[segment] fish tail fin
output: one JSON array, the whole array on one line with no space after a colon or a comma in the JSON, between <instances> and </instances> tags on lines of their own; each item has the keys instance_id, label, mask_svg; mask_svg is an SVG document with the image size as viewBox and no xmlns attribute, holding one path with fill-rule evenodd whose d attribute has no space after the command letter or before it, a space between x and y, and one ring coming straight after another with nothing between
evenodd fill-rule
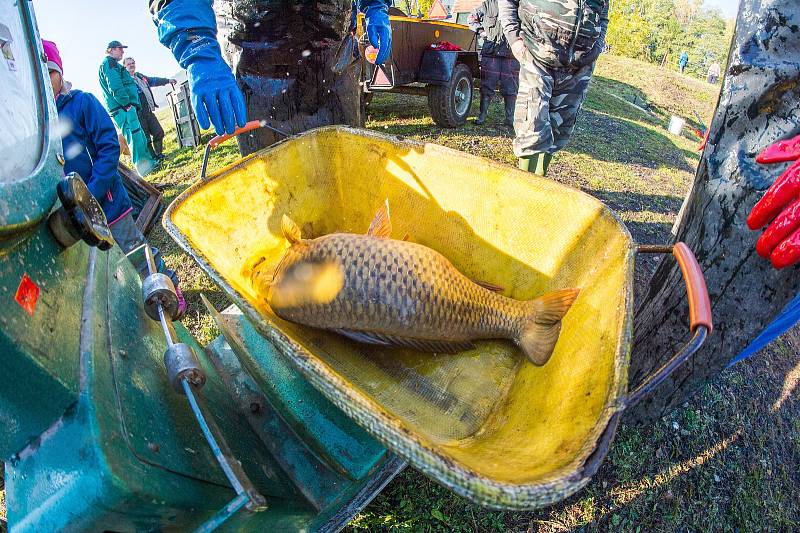
<instances>
[{"instance_id":1,"label":"fish tail fin","mask_svg":"<svg viewBox=\"0 0 800 533\"><path fill-rule=\"evenodd\" d=\"M518 342L525 354L534 365L544 366L552 355L561 330L561 320L570 308L580 292L580 289L570 288L551 292L531 301L531 310L527 318L520 338Z\"/></svg>"}]
</instances>

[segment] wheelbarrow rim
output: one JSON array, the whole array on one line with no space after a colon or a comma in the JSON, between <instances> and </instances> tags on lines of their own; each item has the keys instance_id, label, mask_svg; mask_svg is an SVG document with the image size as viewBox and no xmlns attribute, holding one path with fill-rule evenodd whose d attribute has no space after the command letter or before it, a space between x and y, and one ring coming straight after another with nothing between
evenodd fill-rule
<instances>
[{"instance_id":1,"label":"wheelbarrow rim","mask_svg":"<svg viewBox=\"0 0 800 533\"><path fill-rule=\"evenodd\" d=\"M425 143L350 127L329 126L312 130L291 137L233 163L200 180L181 193L164 212L163 225L172 238L205 269L208 274L255 323L260 331L284 352L291 351L294 355L287 357L306 379L344 412L397 454L408 460L418 469L450 490L479 504L496 509L528 509L545 506L561 500L583 488L605 458L618 426L620 415L627 405L627 370L630 358L629 350L633 318L633 269L639 248L633 241L627 228L616 213L598 199L582 191L572 189L577 194L584 195L601 204L626 238L628 243L623 317L614 362L613 378L606 401L593 427L587 434L582 445L571 462L532 482L518 483L496 481L459 464L408 430L399 419L369 397L348 387L335 369L308 351L277 327L271 319L258 312L224 277L199 250L195 249L172 221L172 214L189 196L212 181L223 177L265 151L278 149L284 143L327 132L341 132L423 148ZM508 170L508 166L486 160L485 165ZM441 146L442 151L456 151Z\"/></svg>"}]
</instances>

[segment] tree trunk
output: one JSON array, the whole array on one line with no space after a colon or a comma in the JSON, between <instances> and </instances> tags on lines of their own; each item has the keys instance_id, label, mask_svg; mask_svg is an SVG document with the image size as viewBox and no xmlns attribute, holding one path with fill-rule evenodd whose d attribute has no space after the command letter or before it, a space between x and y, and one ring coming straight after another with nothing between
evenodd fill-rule
<instances>
[{"instance_id":1,"label":"tree trunk","mask_svg":"<svg viewBox=\"0 0 800 533\"><path fill-rule=\"evenodd\" d=\"M363 127L362 96L359 65L355 64L337 76L331 71L337 48L350 27L352 0L219 0L214 3L218 27L218 36L224 55L232 67L245 97L249 120L264 119L269 125L291 134L330 124L344 124ZM263 128L238 137L241 154L245 155L274 143L282 138L268 129Z\"/></svg>"},{"instance_id":2,"label":"tree trunk","mask_svg":"<svg viewBox=\"0 0 800 533\"><path fill-rule=\"evenodd\" d=\"M649 422L685 401L696 390L723 370L733 357L749 344L798 293L800 286L800 270L795 266L776 272L769 262L756 254L754 246L760 233L748 230L745 222L748 212L786 165L757 165L754 160L757 153L768 144L798 133L800 129L800 4L795 0L742 0L721 95L710 129L709 139L697 171L694 184L684 204L676 226L676 240L685 242L694 251L706 277L714 315L715 329L702 349L654 393L629 414L629 421L642 423ZM686 293L679 269L673 260L665 260L657 270L636 315L630 377L631 388L662 365L689 336Z\"/></svg>"}]
</instances>

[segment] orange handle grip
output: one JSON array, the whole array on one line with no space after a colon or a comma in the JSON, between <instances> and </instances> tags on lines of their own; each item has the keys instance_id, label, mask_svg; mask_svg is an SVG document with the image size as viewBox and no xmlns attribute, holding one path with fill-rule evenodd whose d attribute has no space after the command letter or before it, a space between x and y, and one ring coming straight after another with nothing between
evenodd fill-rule
<instances>
[{"instance_id":1,"label":"orange handle grip","mask_svg":"<svg viewBox=\"0 0 800 533\"><path fill-rule=\"evenodd\" d=\"M705 326L709 334L713 331L711 304L704 276L695 256L689 247L684 242L679 242L674 245L672 252L679 265L686 285L689 304L690 328L693 333L698 326Z\"/></svg>"},{"instance_id":2,"label":"orange handle grip","mask_svg":"<svg viewBox=\"0 0 800 533\"><path fill-rule=\"evenodd\" d=\"M212 149L216 148L219 144L223 143L228 140L237 135L245 133L253 130L258 128L262 126L261 120L253 120L248 122L247 122L245 126L238 128L231 134L226 134L217 136L213 138L209 141L209 145Z\"/></svg>"}]
</instances>

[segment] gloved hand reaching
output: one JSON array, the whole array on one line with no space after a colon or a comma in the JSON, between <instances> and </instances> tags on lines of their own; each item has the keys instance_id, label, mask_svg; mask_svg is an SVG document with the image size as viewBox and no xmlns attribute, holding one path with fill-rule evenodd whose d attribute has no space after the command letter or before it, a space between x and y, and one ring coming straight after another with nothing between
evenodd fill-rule
<instances>
[{"instance_id":1,"label":"gloved hand reaching","mask_svg":"<svg viewBox=\"0 0 800 533\"><path fill-rule=\"evenodd\" d=\"M367 36L372 46L378 49L378 54L375 60L376 65L385 63L388 58L391 51L392 41L392 33L387 8L383 2L372 5L362 6L362 10L365 15L365 22Z\"/></svg>"},{"instance_id":2,"label":"gloved hand reaching","mask_svg":"<svg viewBox=\"0 0 800 533\"><path fill-rule=\"evenodd\" d=\"M780 141L766 148L757 156L756 161L760 163L775 163L795 160L795 162L780 175L752 209L747 218L747 224L750 229L756 230L770 224L757 241L756 250L761 257L769 258L775 268L780 269L800 262L800 159L800 134L792 139Z\"/></svg>"},{"instance_id":3,"label":"gloved hand reaching","mask_svg":"<svg viewBox=\"0 0 800 533\"><path fill-rule=\"evenodd\" d=\"M767 147L756 157L756 162L764 164L791 161L797 160L800 156L800 134L790 139L779 141Z\"/></svg>"},{"instance_id":4,"label":"gloved hand reaching","mask_svg":"<svg viewBox=\"0 0 800 533\"><path fill-rule=\"evenodd\" d=\"M216 21L210 0L173 0L157 13L155 17L160 42L169 48L180 65L188 71L192 102L200 128L207 129L212 123L217 134L233 134L237 126L244 126L247 122L244 98L229 67L222 58L220 47L216 39Z\"/></svg>"},{"instance_id":5,"label":"gloved hand reaching","mask_svg":"<svg viewBox=\"0 0 800 533\"><path fill-rule=\"evenodd\" d=\"M244 126L246 122L246 114L244 98L229 67L221 58L210 61L204 57L189 63L187 68L191 91L192 103L200 128L207 129L210 121L218 135L234 133L237 126Z\"/></svg>"}]
</instances>

